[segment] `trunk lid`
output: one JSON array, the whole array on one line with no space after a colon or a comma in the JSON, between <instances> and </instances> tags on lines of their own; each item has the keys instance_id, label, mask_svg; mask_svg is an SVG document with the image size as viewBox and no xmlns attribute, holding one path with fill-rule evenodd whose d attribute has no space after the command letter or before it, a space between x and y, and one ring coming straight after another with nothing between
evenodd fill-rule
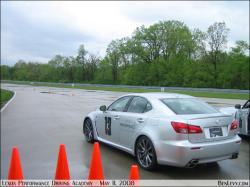
<instances>
[{"instance_id":1,"label":"trunk lid","mask_svg":"<svg viewBox=\"0 0 250 187\"><path fill-rule=\"evenodd\" d=\"M202 130L202 133L196 134L189 134L188 136L188 140L193 143L199 143L203 142L216 141L229 138L233 136L234 136L234 132L230 132L230 127L233 120L233 116L221 113L215 113L213 114L205 114L191 115L187 115L183 116L187 121L190 125L200 126Z\"/></svg>"}]
</instances>

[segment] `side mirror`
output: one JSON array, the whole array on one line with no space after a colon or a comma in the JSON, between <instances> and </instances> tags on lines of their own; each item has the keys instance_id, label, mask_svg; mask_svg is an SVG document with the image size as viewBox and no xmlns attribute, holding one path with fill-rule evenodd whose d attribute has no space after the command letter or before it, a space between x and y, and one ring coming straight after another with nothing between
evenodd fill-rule
<instances>
[{"instance_id":1,"label":"side mirror","mask_svg":"<svg viewBox=\"0 0 250 187\"><path fill-rule=\"evenodd\" d=\"M240 104L236 104L235 107L237 109L241 109L241 105Z\"/></svg>"},{"instance_id":2,"label":"side mirror","mask_svg":"<svg viewBox=\"0 0 250 187\"><path fill-rule=\"evenodd\" d=\"M99 109L104 112L105 111L107 110L106 105L102 105L102 107L101 105Z\"/></svg>"}]
</instances>

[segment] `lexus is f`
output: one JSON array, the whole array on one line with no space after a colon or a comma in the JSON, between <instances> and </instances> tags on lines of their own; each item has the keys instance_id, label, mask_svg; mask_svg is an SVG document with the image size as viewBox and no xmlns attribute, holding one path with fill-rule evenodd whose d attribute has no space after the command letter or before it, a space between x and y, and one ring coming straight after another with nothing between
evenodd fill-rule
<instances>
[{"instance_id":1,"label":"lexus is f","mask_svg":"<svg viewBox=\"0 0 250 187\"><path fill-rule=\"evenodd\" d=\"M88 142L100 141L127 152L135 156L140 166L145 169L150 170L154 169L157 164L161 164L182 167L193 167L198 164L215 162L226 159L237 159L242 139L237 135L238 125L238 121L231 115L223 113L219 111L200 99L188 95L169 93L140 93L138 94L130 94L122 96L108 106L103 105L98 109L88 114L83 121L83 132Z\"/></svg>"}]
</instances>

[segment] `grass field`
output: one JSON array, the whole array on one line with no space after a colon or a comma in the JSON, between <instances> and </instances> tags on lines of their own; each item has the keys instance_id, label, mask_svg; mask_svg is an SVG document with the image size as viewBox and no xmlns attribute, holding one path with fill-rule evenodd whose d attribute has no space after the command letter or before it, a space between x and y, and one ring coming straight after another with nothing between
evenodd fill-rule
<instances>
[{"instance_id":1,"label":"grass field","mask_svg":"<svg viewBox=\"0 0 250 187\"><path fill-rule=\"evenodd\" d=\"M72 88L90 90L102 90L106 91L125 92L134 92L138 93L149 92L160 92L160 90L158 89L143 89L129 88L117 87L89 86L78 86L78 85L73 87L69 85L65 85L46 83L38 83L40 84L33 83L32 85L35 86L46 86L51 87L68 88ZM167 92L185 94L197 97L219 98L230 99L237 99L248 100L249 98L249 94L239 93L231 93L211 92L202 92L192 91L174 90L165 90L165 92ZM27 84L31 86L30 82L16 82L8 81L8 83L23 84Z\"/></svg>"},{"instance_id":2,"label":"grass field","mask_svg":"<svg viewBox=\"0 0 250 187\"><path fill-rule=\"evenodd\" d=\"M8 102L11 98L13 96L13 92L7 90L1 89L1 109L4 105L4 104Z\"/></svg>"}]
</instances>

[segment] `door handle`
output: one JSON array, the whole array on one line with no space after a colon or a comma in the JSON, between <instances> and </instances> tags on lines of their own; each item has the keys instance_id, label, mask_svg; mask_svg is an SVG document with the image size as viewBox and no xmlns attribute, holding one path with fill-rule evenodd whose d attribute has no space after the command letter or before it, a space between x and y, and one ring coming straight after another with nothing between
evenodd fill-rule
<instances>
[{"instance_id":1,"label":"door handle","mask_svg":"<svg viewBox=\"0 0 250 187\"><path fill-rule=\"evenodd\" d=\"M115 116L114 117L115 120L117 120L121 118L117 115Z\"/></svg>"},{"instance_id":2,"label":"door handle","mask_svg":"<svg viewBox=\"0 0 250 187\"><path fill-rule=\"evenodd\" d=\"M137 122L142 123L144 122L144 119L143 118L139 118L138 117Z\"/></svg>"}]
</instances>

